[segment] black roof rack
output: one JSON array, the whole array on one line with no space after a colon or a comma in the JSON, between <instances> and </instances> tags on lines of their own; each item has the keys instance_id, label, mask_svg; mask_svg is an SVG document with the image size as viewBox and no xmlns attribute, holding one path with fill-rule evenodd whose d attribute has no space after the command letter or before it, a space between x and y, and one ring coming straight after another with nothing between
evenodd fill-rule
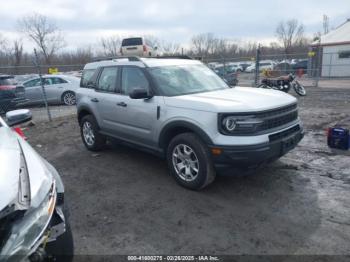
<instances>
[{"instance_id":1,"label":"black roof rack","mask_svg":"<svg viewBox=\"0 0 350 262\"><path fill-rule=\"evenodd\" d=\"M189 56L185 55L167 55L163 56L158 56L153 58L165 59L186 59L193 60L193 58ZM152 58L154 57L150 57Z\"/></svg>"},{"instance_id":2,"label":"black roof rack","mask_svg":"<svg viewBox=\"0 0 350 262\"><path fill-rule=\"evenodd\" d=\"M93 62L97 62L102 61L118 59L128 59L130 61L137 62L141 62L143 61L139 58L141 57L135 56L110 56L108 57L97 57L92 59Z\"/></svg>"}]
</instances>

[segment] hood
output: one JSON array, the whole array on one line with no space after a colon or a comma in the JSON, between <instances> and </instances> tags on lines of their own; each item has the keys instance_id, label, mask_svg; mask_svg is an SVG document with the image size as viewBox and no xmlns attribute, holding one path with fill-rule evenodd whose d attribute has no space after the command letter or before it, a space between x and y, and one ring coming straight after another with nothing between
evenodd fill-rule
<instances>
[{"instance_id":1,"label":"hood","mask_svg":"<svg viewBox=\"0 0 350 262\"><path fill-rule=\"evenodd\" d=\"M174 107L186 108L188 109L220 113L243 112L251 112L268 110L288 105L297 102L296 98L283 92L279 91L258 88L242 87L237 87L233 88L216 91L172 97L166 97L164 98L166 105Z\"/></svg>"},{"instance_id":2,"label":"hood","mask_svg":"<svg viewBox=\"0 0 350 262\"><path fill-rule=\"evenodd\" d=\"M21 159L21 152L23 152L29 176L30 200L30 207L37 207L42 201L44 197L50 189L52 182L52 177L46 167L43 163L41 157L30 147L31 146L9 128L5 127L0 127L0 190L1 194L0 203L0 211L12 204L19 205L19 174Z\"/></svg>"}]
</instances>

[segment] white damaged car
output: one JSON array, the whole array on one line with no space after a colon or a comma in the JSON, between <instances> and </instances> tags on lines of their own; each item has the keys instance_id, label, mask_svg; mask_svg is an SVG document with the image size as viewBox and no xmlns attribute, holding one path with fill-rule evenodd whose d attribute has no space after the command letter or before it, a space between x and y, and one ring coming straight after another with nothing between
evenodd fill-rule
<instances>
[{"instance_id":1,"label":"white damaged car","mask_svg":"<svg viewBox=\"0 0 350 262\"><path fill-rule=\"evenodd\" d=\"M0 232L0 261L44 261L51 258L57 261L68 261L72 259L73 251L73 241L64 206L64 187L60 177L55 168L45 160L19 135L9 127L26 122L32 118L30 110L16 110L6 113L6 121L0 117Z\"/></svg>"}]
</instances>

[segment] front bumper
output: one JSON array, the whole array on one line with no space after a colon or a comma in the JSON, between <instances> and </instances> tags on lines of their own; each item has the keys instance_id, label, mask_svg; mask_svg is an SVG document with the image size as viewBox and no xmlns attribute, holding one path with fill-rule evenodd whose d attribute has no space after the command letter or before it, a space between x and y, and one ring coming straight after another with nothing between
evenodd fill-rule
<instances>
[{"instance_id":1,"label":"front bumper","mask_svg":"<svg viewBox=\"0 0 350 262\"><path fill-rule=\"evenodd\" d=\"M302 139L304 135L304 131L300 125L296 125L282 132L268 136L270 141L262 144L242 146L209 146L213 149L220 149L222 154L216 155L212 155L214 166L218 174L223 174L227 175L231 170L242 168L254 168L274 161L281 157L291 150L295 148Z\"/></svg>"}]
</instances>

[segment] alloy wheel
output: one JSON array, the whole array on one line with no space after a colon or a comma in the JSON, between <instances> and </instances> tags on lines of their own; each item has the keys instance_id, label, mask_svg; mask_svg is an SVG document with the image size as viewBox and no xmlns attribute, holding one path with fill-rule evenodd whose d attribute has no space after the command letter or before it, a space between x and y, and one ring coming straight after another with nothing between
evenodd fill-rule
<instances>
[{"instance_id":1,"label":"alloy wheel","mask_svg":"<svg viewBox=\"0 0 350 262\"><path fill-rule=\"evenodd\" d=\"M199 161L194 151L190 146L183 144L178 144L174 149L172 155L172 160L173 166L178 176L183 180L187 182L191 182L195 180L197 177L199 173Z\"/></svg>"}]
</instances>

